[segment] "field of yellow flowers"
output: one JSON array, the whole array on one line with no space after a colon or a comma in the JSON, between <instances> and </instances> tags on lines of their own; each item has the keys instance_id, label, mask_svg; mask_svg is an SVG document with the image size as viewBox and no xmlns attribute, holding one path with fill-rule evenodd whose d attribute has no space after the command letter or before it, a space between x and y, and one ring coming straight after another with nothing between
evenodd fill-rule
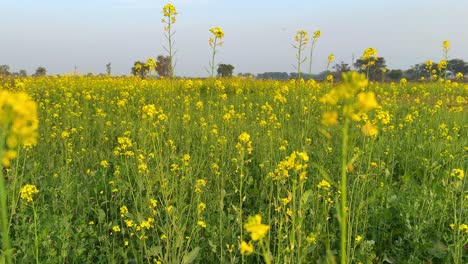
<instances>
[{"instance_id":1,"label":"field of yellow flowers","mask_svg":"<svg viewBox=\"0 0 468 264\"><path fill-rule=\"evenodd\" d=\"M2 156L1 184L2 258L8 262L24 263L332 263L345 254L348 263L468 263L468 195L466 178L468 145L467 99L468 85L451 81L408 83L369 83L362 75L348 74L341 83L306 81L267 81L248 79L156 79L65 76L61 77L20 78L0 83L0 152Z\"/></svg>"}]
</instances>

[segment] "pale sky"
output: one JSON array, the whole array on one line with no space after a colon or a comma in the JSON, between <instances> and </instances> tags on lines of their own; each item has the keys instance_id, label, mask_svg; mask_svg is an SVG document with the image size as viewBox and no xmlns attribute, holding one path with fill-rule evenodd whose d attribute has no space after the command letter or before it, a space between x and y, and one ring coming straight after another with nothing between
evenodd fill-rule
<instances>
[{"instance_id":1,"label":"pale sky","mask_svg":"<svg viewBox=\"0 0 468 264\"><path fill-rule=\"evenodd\" d=\"M415 64L430 59L438 62L442 57L442 40L449 40L452 45L448 57L468 60L468 0L356 0L198 0L175 0L170 2L176 6L179 14L174 28L177 52L175 74L181 76L207 76L206 68L210 59L211 52L208 42L210 35L209 28L219 25L225 32L224 44L217 55L217 63L233 64L235 74L241 72L260 73L269 71L294 72L295 52L291 45L297 30L302 29L309 31L321 30L322 34L315 47L313 72L317 73L325 69L328 54L334 53L336 62L351 63L352 56L359 57L365 48L374 47L386 60L389 69L399 68L406 69ZM43 66L52 74L71 73L76 65L79 73L104 73L106 63L111 62L113 74L129 74L134 61L165 54L163 47L165 43L161 9L168 1L146 0L0 0L0 65L9 64L11 72L26 69L31 75L38 66Z\"/></svg>"}]
</instances>

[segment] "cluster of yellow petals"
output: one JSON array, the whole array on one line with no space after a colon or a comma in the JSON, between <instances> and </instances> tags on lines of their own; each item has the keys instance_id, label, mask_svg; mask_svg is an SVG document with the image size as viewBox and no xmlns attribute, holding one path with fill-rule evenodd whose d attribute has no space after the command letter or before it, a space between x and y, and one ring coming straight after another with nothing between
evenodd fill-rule
<instances>
[{"instance_id":1,"label":"cluster of yellow petals","mask_svg":"<svg viewBox=\"0 0 468 264\"><path fill-rule=\"evenodd\" d=\"M240 141L236 144L236 148L239 150L239 153L244 153L251 154L253 150L252 143L249 133L243 132L239 135L238 140Z\"/></svg>"},{"instance_id":2,"label":"cluster of yellow petals","mask_svg":"<svg viewBox=\"0 0 468 264\"><path fill-rule=\"evenodd\" d=\"M299 180L303 181L307 179L307 174L306 170L308 167L309 155L305 152L301 152L295 151L290 155L285 157L285 159L280 162L274 172L270 172L268 176L272 178L273 180L277 180L284 181L290 177L290 171L294 171L295 173L299 175Z\"/></svg>"},{"instance_id":3,"label":"cluster of yellow petals","mask_svg":"<svg viewBox=\"0 0 468 264\"><path fill-rule=\"evenodd\" d=\"M263 239L269 230L270 226L261 223L262 219L261 215L257 214L257 215L249 217L248 222L244 225L244 229L248 232L249 232L251 237L253 241L257 241Z\"/></svg>"},{"instance_id":4,"label":"cluster of yellow petals","mask_svg":"<svg viewBox=\"0 0 468 264\"><path fill-rule=\"evenodd\" d=\"M317 30L313 32L313 39L315 39L315 40L321 37L321 31L319 30Z\"/></svg>"},{"instance_id":5,"label":"cluster of yellow petals","mask_svg":"<svg viewBox=\"0 0 468 264\"><path fill-rule=\"evenodd\" d=\"M4 90L0 90L0 135L4 136L5 149L3 150L2 165L6 167L10 167L11 160L15 158L17 154L16 151L17 147L21 145L28 146L35 145L37 138L38 120L37 105L26 93L14 93Z\"/></svg>"},{"instance_id":6,"label":"cluster of yellow petals","mask_svg":"<svg viewBox=\"0 0 468 264\"><path fill-rule=\"evenodd\" d=\"M221 39L224 37L224 31L219 27L214 27L210 29L209 30L216 38Z\"/></svg>"},{"instance_id":7,"label":"cluster of yellow petals","mask_svg":"<svg viewBox=\"0 0 468 264\"><path fill-rule=\"evenodd\" d=\"M165 17L171 17L178 14L176 9L174 5L170 4L166 4L163 8L162 12Z\"/></svg>"},{"instance_id":8,"label":"cluster of yellow petals","mask_svg":"<svg viewBox=\"0 0 468 264\"><path fill-rule=\"evenodd\" d=\"M146 61L146 65L148 68L150 72L156 69L157 65L157 63L155 59L153 58L148 58Z\"/></svg>"},{"instance_id":9,"label":"cluster of yellow petals","mask_svg":"<svg viewBox=\"0 0 468 264\"><path fill-rule=\"evenodd\" d=\"M356 72L349 72L342 75L343 80L342 84L332 89L320 99L320 103L334 107L340 102L344 104L343 111L344 117L356 121L361 121L361 115L379 107L378 103L373 92L369 92L365 91L368 81L364 74L360 74ZM329 126L335 125L338 121L339 114L334 108L332 111L324 112L322 116L322 124ZM375 136L377 133L377 128L371 123L367 123L361 128L365 136Z\"/></svg>"},{"instance_id":10,"label":"cluster of yellow petals","mask_svg":"<svg viewBox=\"0 0 468 264\"><path fill-rule=\"evenodd\" d=\"M296 33L295 37L295 41L299 44L300 47L304 47L308 42L309 41L308 32L304 30L298 30Z\"/></svg>"},{"instance_id":11,"label":"cluster of yellow petals","mask_svg":"<svg viewBox=\"0 0 468 264\"><path fill-rule=\"evenodd\" d=\"M33 195L38 193L39 191L35 185L27 184L20 189L20 198L28 202L32 202L33 200Z\"/></svg>"},{"instance_id":12,"label":"cluster of yellow petals","mask_svg":"<svg viewBox=\"0 0 468 264\"><path fill-rule=\"evenodd\" d=\"M242 241L239 246L241 254L246 256L252 254L254 250L254 247L252 243L250 242L248 243L244 241Z\"/></svg>"},{"instance_id":13,"label":"cluster of yellow petals","mask_svg":"<svg viewBox=\"0 0 468 264\"><path fill-rule=\"evenodd\" d=\"M450 49L450 45L451 45L449 41L448 40L444 40L442 44L443 50L445 54L447 54L449 49Z\"/></svg>"},{"instance_id":14,"label":"cluster of yellow petals","mask_svg":"<svg viewBox=\"0 0 468 264\"><path fill-rule=\"evenodd\" d=\"M370 47L366 49L365 49L361 58L361 59L364 63L363 68L365 69L373 65L374 65L378 58L378 53L376 49L371 47Z\"/></svg>"}]
</instances>

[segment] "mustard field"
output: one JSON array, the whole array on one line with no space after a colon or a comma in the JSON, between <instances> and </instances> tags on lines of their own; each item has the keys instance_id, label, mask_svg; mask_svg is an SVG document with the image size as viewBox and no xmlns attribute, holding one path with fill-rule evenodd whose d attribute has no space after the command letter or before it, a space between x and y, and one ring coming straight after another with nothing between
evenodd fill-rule
<instances>
[{"instance_id":1,"label":"mustard field","mask_svg":"<svg viewBox=\"0 0 468 264\"><path fill-rule=\"evenodd\" d=\"M338 261L343 244L349 263L466 263L468 259L468 191L466 178L468 145L467 99L468 85L454 81L383 83L370 82L362 75L352 73L344 76L343 82L287 81L267 81L237 78L217 79L154 79L68 76L12 79L3 82L0 91L0 120L2 164L2 223L3 261L51 263L331 263Z\"/></svg>"}]
</instances>

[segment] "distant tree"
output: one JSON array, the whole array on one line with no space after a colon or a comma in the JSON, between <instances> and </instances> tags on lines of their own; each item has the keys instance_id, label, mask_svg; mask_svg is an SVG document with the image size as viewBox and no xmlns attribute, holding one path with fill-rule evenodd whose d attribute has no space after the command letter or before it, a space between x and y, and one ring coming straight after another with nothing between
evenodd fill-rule
<instances>
[{"instance_id":1,"label":"distant tree","mask_svg":"<svg viewBox=\"0 0 468 264\"><path fill-rule=\"evenodd\" d=\"M36 70L34 74L32 75L37 77L40 76L45 76L47 73L47 71L45 67L41 66L39 66Z\"/></svg>"},{"instance_id":2,"label":"distant tree","mask_svg":"<svg viewBox=\"0 0 468 264\"><path fill-rule=\"evenodd\" d=\"M223 77L231 77L233 74L234 66L233 66L230 64L219 64L218 67L217 72L218 76Z\"/></svg>"},{"instance_id":3,"label":"distant tree","mask_svg":"<svg viewBox=\"0 0 468 264\"><path fill-rule=\"evenodd\" d=\"M137 61L136 61L131 69L131 71L132 75L137 76L138 76L143 79L144 78L148 75L149 71L149 67L145 62Z\"/></svg>"},{"instance_id":4,"label":"distant tree","mask_svg":"<svg viewBox=\"0 0 468 264\"><path fill-rule=\"evenodd\" d=\"M455 73L461 72L462 73L468 73L468 63L460 59L452 59L448 61L448 64L447 69Z\"/></svg>"},{"instance_id":5,"label":"distant tree","mask_svg":"<svg viewBox=\"0 0 468 264\"><path fill-rule=\"evenodd\" d=\"M301 73L300 76L301 79L308 80L313 78L313 75L311 74L305 73ZM288 79L299 79L299 77L297 72L291 72Z\"/></svg>"},{"instance_id":6,"label":"distant tree","mask_svg":"<svg viewBox=\"0 0 468 264\"><path fill-rule=\"evenodd\" d=\"M256 77L251 73L238 73L237 77L238 76L241 77L245 77L249 78Z\"/></svg>"},{"instance_id":7,"label":"distant tree","mask_svg":"<svg viewBox=\"0 0 468 264\"><path fill-rule=\"evenodd\" d=\"M109 75L110 77L111 73L111 63L110 62L106 64L106 71L107 75Z\"/></svg>"},{"instance_id":8,"label":"distant tree","mask_svg":"<svg viewBox=\"0 0 468 264\"><path fill-rule=\"evenodd\" d=\"M415 80L420 78L420 77L425 75L427 73L419 71L417 68L413 67L409 69L408 69L403 72L403 77L407 79L408 80Z\"/></svg>"},{"instance_id":9,"label":"distant tree","mask_svg":"<svg viewBox=\"0 0 468 264\"><path fill-rule=\"evenodd\" d=\"M367 65L369 61L368 60L358 59L354 64L354 65L359 72L365 73L369 72L369 79L372 80L380 80L382 77L383 71L386 67L386 63L384 58L382 57L378 57L374 64L369 66L368 69L363 67L365 66L363 65Z\"/></svg>"},{"instance_id":10,"label":"distant tree","mask_svg":"<svg viewBox=\"0 0 468 264\"><path fill-rule=\"evenodd\" d=\"M18 75L22 77L26 77L27 75L27 71L23 69L21 69L18 74Z\"/></svg>"},{"instance_id":11,"label":"distant tree","mask_svg":"<svg viewBox=\"0 0 468 264\"><path fill-rule=\"evenodd\" d=\"M399 69L393 69L389 71L387 75L389 79L394 80L400 80L403 76L403 71Z\"/></svg>"},{"instance_id":12,"label":"distant tree","mask_svg":"<svg viewBox=\"0 0 468 264\"><path fill-rule=\"evenodd\" d=\"M170 75L171 71L171 60L169 56L167 56L159 55L156 60L156 72L157 72L159 76L166 77L167 77Z\"/></svg>"},{"instance_id":13,"label":"distant tree","mask_svg":"<svg viewBox=\"0 0 468 264\"><path fill-rule=\"evenodd\" d=\"M0 75L10 75L9 69L11 68L7 65L0 65Z\"/></svg>"},{"instance_id":14,"label":"distant tree","mask_svg":"<svg viewBox=\"0 0 468 264\"><path fill-rule=\"evenodd\" d=\"M425 62L417 64L416 64L409 69L403 71L403 77L407 79L408 80L418 80L422 77L429 79L430 79L431 76L433 71L438 71L438 64L435 62L433 62L431 67L428 67Z\"/></svg>"},{"instance_id":15,"label":"distant tree","mask_svg":"<svg viewBox=\"0 0 468 264\"><path fill-rule=\"evenodd\" d=\"M289 79L289 74L285 72L264 72L266 73L257 74L257 79L272 79L281 80L285 80Z\"/></svg>"},{"instance_id":16,"label":"distant tree","mask_svg":"<svg viewBox=\"0 0 468 264\"><path fill-rule=\"evenodd\" d=\"M351 71L351 66L350 68L349 64L345 63L343 61L339 64L336 64L333 66L334 72L332 72L332 74L334 78L334 80L341 80L341 77L343 73ZM322 78L326 78L326 75L330 73L324 73L324 77Z\"/></svg>"},{"instance_id":17,"label":"distant tree","mask_svg":"<svg viewBox=\"0 0 468 264\"><path fill-rule=\"evenodd\" d=\"M334 70L341 75L343 73L351 71L351 69L349 65L350 64L344 63L343 61L339 64L337 64L334 66L333 67Z\"/></svg>"}]
</instances>

